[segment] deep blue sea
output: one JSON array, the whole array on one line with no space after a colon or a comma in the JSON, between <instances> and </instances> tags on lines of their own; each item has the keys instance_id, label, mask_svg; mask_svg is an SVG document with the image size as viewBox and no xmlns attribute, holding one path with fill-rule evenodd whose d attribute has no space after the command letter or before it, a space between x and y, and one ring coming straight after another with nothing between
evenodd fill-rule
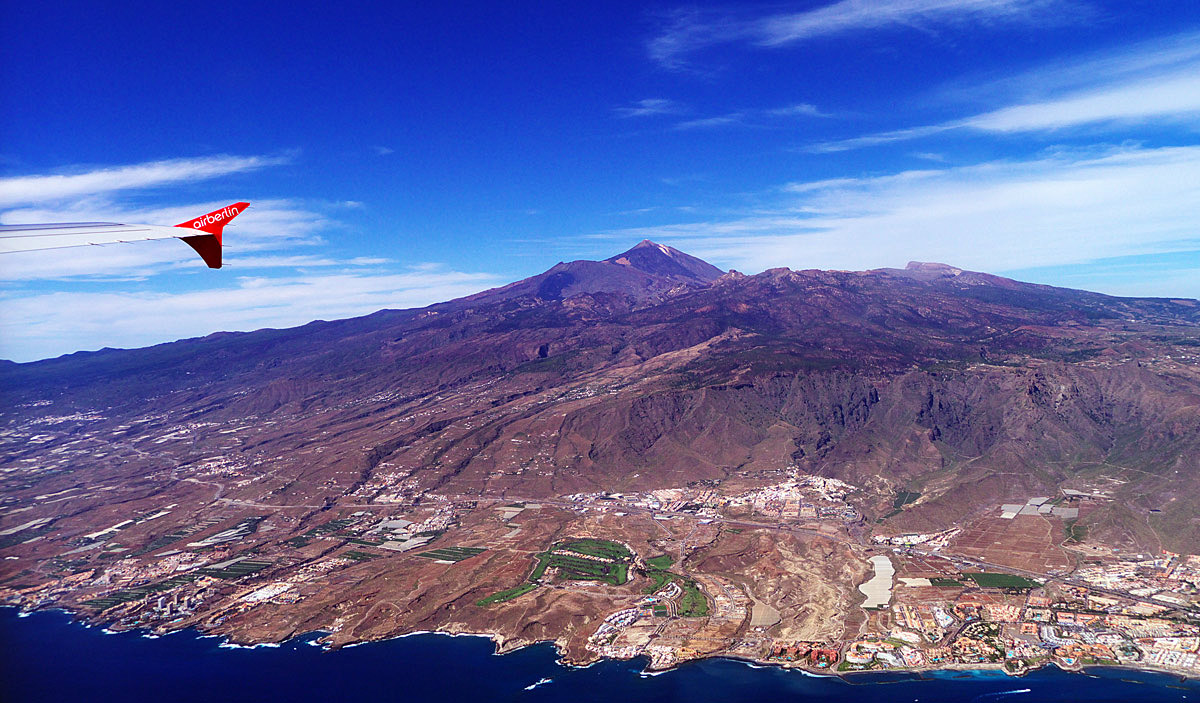
<instances>
[{"instance_id":1,"label":"deep blue sea","mask_svg":"<svg viewBox=\"0 0 1200 703\"><path fill-rule=\"evenodd\" d=\"M494 656L492 643L484 638L418 635L327 652L308 643L315 637L301 638L278 647L240 648L221 647L221 640L184 632L153 639L130 633L108 635L98 628L83 627L62 612L41 612L20 618L12 608L0 608L0 699L3 703L73 701L196 701L382 702L497 703L519 701L630 703L634 702L835 701L1030 703L1045 701L1200 701L1200 683L1162 675L1109 669L1086 674L1068 674L1052 668L1019 679L989 673L949 673L922 680L853 683L773 668L759 668L729 660L704 660L653 677L641 674L642 661L604 662L580 670L559 666L551 645L534 646L506 656Z\"/></svg>"}]
</instances>

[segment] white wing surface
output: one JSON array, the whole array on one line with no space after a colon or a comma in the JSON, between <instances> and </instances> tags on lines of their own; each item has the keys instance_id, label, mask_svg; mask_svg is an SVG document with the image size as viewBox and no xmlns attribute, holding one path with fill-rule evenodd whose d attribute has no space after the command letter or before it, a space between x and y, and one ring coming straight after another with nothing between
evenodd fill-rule
<instances>
[{"instance_id":1,"label":"white wing surface","mask_svg":"<svg viewBox=\"0 0 1200 703\"><path fill-rule=\"evenodd\" d=\"M222 264L222 228L250 204L245 202L238 202L175 226L101 222L0 225L0 255L11 253L172 238L180 238L195 250L210 268L220 268Z\"/></svg>"},{"instance_id":2,"label":"white wing surface","mask_svg":"<svg viewBox=\"0 0 1200 703\"><path fill-rule=\"evenodd\" d=\"M97 222L83 223L69 223L0 225L0 254L18 252L159 239L176 238L193 234L178 227Z\"/></svg>"}]
</instances>

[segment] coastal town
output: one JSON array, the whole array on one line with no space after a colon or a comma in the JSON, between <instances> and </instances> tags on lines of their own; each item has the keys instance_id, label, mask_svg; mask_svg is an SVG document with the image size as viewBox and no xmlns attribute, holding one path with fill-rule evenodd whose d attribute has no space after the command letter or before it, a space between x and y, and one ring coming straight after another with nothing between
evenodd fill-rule
<instances>
[{"instance_id":1,"label":"coastal town","mask_svg":"<svg viewBox=\"0 0 1200 703\"><path fill-rule=\"evenodd\" d=\"M179 503L158 504L96 531L74 535L47 560L33 556L55 536L55 517L33 517L0 531L8 572L0 591L4 603L26 610L66 607L111 628L164 632L187 627L251 638L256 620L321 602L331 587L356 583L370 567L397 563L447 575L474 563L505 557L509 581L489 591L467 584L477 621L524 604L542 603L546 593L569 594L596 614L577 647L562 646L565 661L581 664L596 658L644 658L650 671L667 669L694 658L721 656L824 673L990 667L1015 675L1049 664L1071 670L1100 665L1137 667L1200 677L1200 556L1167 553L1131 554L1071 537L1070 522L1106 499L1102 492L1073 490L999 506L970 525L929 533L890 533L878 523L868 525L853 501L861 489L843 481L800 473L790 466L775 483L737 488L712 482L633 493L594 492L538 500L432 493L404 497L414 484L405 474L381 473L361 504L336 510L327 521L297 521L296 511L245 500L217 499L218 512L166 530L151 528L181 510ZM838 592L837 631L796 633L781 602L762 591L752 571L699 569L698 555L727 539L753 537L841 542L858 578ZM185 480L250 485L251 463L212 458L197 462ZM340 646L365 638L361 626L381 611L369 604L365 614L338 614L321 625L327 645ZM660 531L660 538L636 545L605 528L635 522ZM1049 523L1066 536L1056 542L1026 538ZM905 494L893 501L898 512L920 497ZM48 503L72 493L69 489L35 497ZM184 436L192 428L172 427L168 437ZM8 504L5 515L35 510ZM484 627L478 633L511 640ZM402 608L392 596L388 608Z\"/></svg>"}]
</instances>

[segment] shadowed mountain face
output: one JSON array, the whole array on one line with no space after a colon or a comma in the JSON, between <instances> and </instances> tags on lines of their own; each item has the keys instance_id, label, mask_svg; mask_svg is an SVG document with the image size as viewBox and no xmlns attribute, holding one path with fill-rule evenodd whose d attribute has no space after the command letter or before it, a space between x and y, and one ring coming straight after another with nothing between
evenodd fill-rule
<instances>
[{"instance_id":1,"label":"shadowed mountain face","mask_svg":"<svg viewBox=\"0 0 1200 703\"><path fill-rule=\"evenodd\" d=\"M920 492L920 501L886 518L889 529L937 530L1011 502L1068 488L1108 492L1114 499L1084 518L1093 536L1131 547L1196 552L1200 538L1200 302L1125 298L1023 283L934 263L860 272L773 269L754 276L727 273L671 248L644 242L610 260L565 262L529 279L448 303L290 329L217 335L130 351L107 350L0 368L6 420L11 426L79 413L96 413L86 428L119 444L169 424L196 427L187 445L164 444L162 462L179 466L218 454L236 454L262 467L263 480L244 489L246 500L349 502L361 500L379 472L407 476L419 490L531 497L676 486L706 480L777 478L791 468L844 479L863 488L855 500L871 519L890 514L897 491ZM27 465L54 450L54 445L9 444L1 468ZM69 472L109 478L131 468L103 458L73 460ZM224 425L257 427L254 440L233 445L219 433Z\"/></svg>"}]
</instances>

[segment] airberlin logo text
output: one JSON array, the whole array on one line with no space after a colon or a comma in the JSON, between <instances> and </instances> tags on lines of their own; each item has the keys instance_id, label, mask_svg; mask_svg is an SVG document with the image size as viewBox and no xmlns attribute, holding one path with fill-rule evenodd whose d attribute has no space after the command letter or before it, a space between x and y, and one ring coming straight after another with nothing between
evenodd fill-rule
<instances>
[{"instance_id":1,"label":"airberlin logo text","mask_svg":"<svg viewBox=\"0 0 1200 703\"><path fill-rule=\"evenodd\" d=\"M239 214L239 208L227 206L221 210L203 216L193 221L192 226L197 229L200 229L207 225L215 224L224 220L232 218Z\"/></svg>"}]
</instances>

